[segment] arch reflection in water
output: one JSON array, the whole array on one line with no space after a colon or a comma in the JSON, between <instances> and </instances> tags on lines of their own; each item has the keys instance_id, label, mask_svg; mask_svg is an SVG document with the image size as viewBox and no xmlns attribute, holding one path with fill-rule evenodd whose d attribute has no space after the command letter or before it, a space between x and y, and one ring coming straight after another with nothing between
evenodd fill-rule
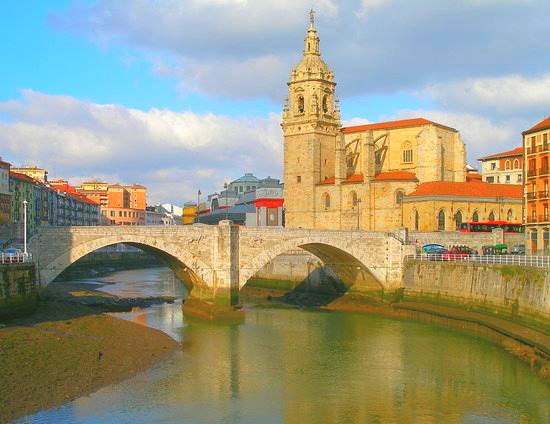
<instances>
[{"instance_id":1,"label":"arch reflection in water","mask_svg":"<svg viewBox=\"0 0 550 424\"><path fill-rule=\"evenodd\" d=\"M147 423L156 422L217 423L402 423L415 422L476 423L511 422L541 423L550 420L548 401L550 388L531 373L528 367L492 344L452 330L431 325L350 314L255 307L248 307L245 324L233 326L191 322L176 325L183 342L182 350L168 360L126 382L111 386L52 411L46 411L30 418L29 422L78 423L117 422ZM172 325L170 309L178 310L179 305L167 305L146 317L148 324L167 329Z\"/></svg>"}]
</instances>

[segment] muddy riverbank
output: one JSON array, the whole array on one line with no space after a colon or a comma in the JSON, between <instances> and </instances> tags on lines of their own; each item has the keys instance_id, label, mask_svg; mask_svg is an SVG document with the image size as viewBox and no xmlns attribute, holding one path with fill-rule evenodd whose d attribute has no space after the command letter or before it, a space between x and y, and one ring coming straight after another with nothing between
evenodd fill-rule
<instances>
[{"instance_id":1,"label":"muddy riverbank","mask_svg":"<svg viewBox=\"0 0 550 424\"><path fill-rule=\"evenodd\" d=\"M101 387L118 382L147 369L176 350L179 344L163 332L110 316L90 307L79 304L50 300L40 302L36 312L27 318L11 322L7 327L0 329L0 405L0 422L4 423L19 417L56 406L93 392Z\"/></svg>"}]
</instances>

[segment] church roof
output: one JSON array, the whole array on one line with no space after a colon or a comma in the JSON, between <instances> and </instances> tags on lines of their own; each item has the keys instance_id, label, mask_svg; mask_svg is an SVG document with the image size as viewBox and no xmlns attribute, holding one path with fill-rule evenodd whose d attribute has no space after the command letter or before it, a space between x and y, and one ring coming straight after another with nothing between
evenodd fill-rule
<instances>
[{"instance_id":1,"label":"church roof","mask_svg":"<svg viewBox=\"0 0 550 424\"><path fill-rule=\"evenodd\" d=\"M490 155L477 159L481 161L485 160L503 158L507 157L522 156L523 154L523 147L520 147L504 152Z\"/></svg>"},{"instance_id":2,"label":"church roof","mask_svg":"<svg viewBox=\"0 0 550 424\"><path fill-rule=\"evenodd\" d=\"M408 119L369 124L347 127L342 128L342 133L351 133L360 132L368 130L388 129L401 128L412 127L426 125L433 125L456 132L458 131L453 128L439 124L435 122L428 120L424 118L415 118L413 119Z\"/></svg>"},{"instance_id":3,"label":"church roof","mask_svg":"<svg viewBox=\"0 0 550 424\"><path fill-rule=\"evenodd\" d=\"M375 180L379 181L404 180L417 180L416 174L412 172L402 171L389 171L380 173L375 176Z\"/></svg>"},{"instance_id":4,"label":"church roof","mask_svg":"<svg viewBox=\"0 0 550 424\"><path fill-rule=\"evenodd\" d=\"M524 135L543 130L548 129L550 129L550 117L548 117L522 133Z\"/></svg>"},{"instance_id":5,"label":"church roof","mask_svg":"<svg viewBox=\"0 0 550 424\"><path fill-rule=\"evenodd\" d=\"M497 197L523 199L523 185L501 184L495 184L477 181L463 182L434 181L420 184L415 191L407 195L407 197L441 196L464 197Z\"/></svg>"}]
</instances>

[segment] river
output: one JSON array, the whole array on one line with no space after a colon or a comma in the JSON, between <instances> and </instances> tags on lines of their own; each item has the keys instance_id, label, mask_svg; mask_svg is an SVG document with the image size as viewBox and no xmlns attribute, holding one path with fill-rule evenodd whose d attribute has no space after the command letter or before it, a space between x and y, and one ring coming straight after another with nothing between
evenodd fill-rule
<instances>
[{"instance_id":1,"label":"river","mask_svg":"<svg viewBox=\"0 0 550 424\"><path fill-rule=\"evenodd\" d=\"M527 365L489 342L458 331L434 325L356 314L294 309L267 304L246 304L246 321L239 325L223 325L187 320L181 316L181 304L155 306L130 313L114 315L162 330L182 343L182 348L169 358L135 377L58 407L21 419L17 423L248 423L252 424L297 423L546 423L550 422L550 386L534 375ZM116 272L95 282L110 282L102 290L121 295L184 295L183 287L166 267Z\"/></svg>"}]
</instances>

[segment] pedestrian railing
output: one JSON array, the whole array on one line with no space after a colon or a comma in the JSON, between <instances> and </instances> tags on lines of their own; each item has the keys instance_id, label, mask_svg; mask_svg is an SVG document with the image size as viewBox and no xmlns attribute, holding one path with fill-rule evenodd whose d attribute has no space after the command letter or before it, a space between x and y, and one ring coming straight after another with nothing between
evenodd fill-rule
<instances>
[{"instance_id":1,"label":"pedestrian railing","mask_svg":"<svg viewBox=\"0 0 550 424\"><path fill-rule=\"evenodd\" d=\"M19 253L11 254L0 253L0 264L4 265L5 264L19 264L32 262L32 255L28 253L27 254L23 253Z\"/></svg>"},{"instance_id":2,"label":"pedestrian railing","mask_svg":"<svg viewBox=\"0 0 550 424\"><path fill-rule=\"evenodd\" d=\"M528 266L546 268L550 268L550 256L515 255L464 255L459 253L455 254L425 254L407 255L405 259L408 260L431 261L440 261L465 263L493 265L497 264L508 265Z\"/></svg>"}]
</instances>

